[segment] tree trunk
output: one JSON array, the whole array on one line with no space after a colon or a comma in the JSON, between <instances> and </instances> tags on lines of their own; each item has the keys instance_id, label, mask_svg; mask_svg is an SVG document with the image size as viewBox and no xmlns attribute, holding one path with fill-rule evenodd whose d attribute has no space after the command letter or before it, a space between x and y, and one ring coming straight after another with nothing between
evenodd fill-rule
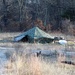
<instances>
[{"instance_id":1,"label":"tree trunk","mask_svg":"<svg viewBox=\"0 0 75 75\"><path fill-rule=\"evenodd\" d=\"M3 16L4 26L7 26L8 25L7 21L8 21L7 13L7 9L6 0L3 0L3 5L4 15Z\"/></svg>"}]
</instances>

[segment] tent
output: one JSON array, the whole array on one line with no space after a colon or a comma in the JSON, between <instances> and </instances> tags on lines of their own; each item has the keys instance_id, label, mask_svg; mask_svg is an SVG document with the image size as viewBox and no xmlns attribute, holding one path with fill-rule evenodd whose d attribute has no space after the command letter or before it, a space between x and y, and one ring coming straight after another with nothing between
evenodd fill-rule
<instances>
[{"instance_id":1,"label":"tent","mask_svg":"<svg viewBox=\"0 0 75 75\"><path fill-rule=\"evenodd\" d=\"M51 36L47 33L43 31L37 27L34 27L28 30L29 31L24 32L18 36L17 35L14 39L14 41L18 41L29 42L44 42L42 43L46 42L47 42L47 43L52 41L52 40L55 38Z\"/></svg>"}]
</instances>

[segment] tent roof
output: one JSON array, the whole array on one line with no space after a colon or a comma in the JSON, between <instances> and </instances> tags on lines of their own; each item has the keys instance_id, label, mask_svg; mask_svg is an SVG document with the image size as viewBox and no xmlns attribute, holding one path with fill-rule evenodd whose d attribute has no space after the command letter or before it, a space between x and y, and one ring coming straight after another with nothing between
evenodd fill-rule
<instances>
[{"instance_id":1,"label":"tent roof","mask_svg":"<svg viewBox=\"0 0 75 75\"><path fill-rule=\"evenodd\" d=\"M43 31L37 27L34 27L29 30L25 32L24 32L18 36L16 38L15 36L15 41L19 41L20 40L27 35L32 38L35 39L44 38L48 38L52 39L55 38L51 36L47 33Z\"/></svg>"}]
</instances>

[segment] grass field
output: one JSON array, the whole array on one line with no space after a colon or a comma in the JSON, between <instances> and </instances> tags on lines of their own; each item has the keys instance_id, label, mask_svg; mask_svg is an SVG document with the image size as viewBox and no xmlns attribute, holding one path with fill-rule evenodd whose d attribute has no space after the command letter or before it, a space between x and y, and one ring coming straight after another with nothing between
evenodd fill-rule
<instances>
[{"instance_id":1,"label":"grass field","mask_svg":"<svg viewBox=\"0 0 75 75\"><path fill-rule=\"evenodd\" d=\"M8 75L16 75L14 74L19 75L75 75L75 66L72 65L62 64L59 62L54 63L46 62L45 61L40 59L40 57L38 57L34 56L36 57L32 56L26 57L23 55L21 56L17 54L16 56L14 55L9 61L8 59L8 62L5 66L5 70L6 68L5 73ZM15 60L13 60L13 57L14 57Z\"/></svg>"},{"instance_id":2,"label":"grass field","mask_svg":"<svg viewBox=\"0 0 75 75\"><path fill-rule=\"evenodd\" d=\"M13 40L13 37L21 33L0 33L0 40L4 40L4 42L0 42L0 53L2 52L2 54L0 54L0 71L0 75L75 75L75 67L74 65L64 64L60 62L62 58L63 61L65 59L61 57L58 57L58 59L55 63L49 62L52 60L48 61L45 61L43 56L43 59L42 56L37 57L36 54L31 52L33 50L53 50L51 51L57 50L55 51L59 50L58 51L66 48L65 47L64 45L55 44L51 43L53 44L42 44L36 43L32 44L26 43L18 43L10 42L6 42L6 40ZM69 36L68 39L72 39L73 41L74 37L72 36L73 37ZM48 60L50 59L52 58L48 58ZM75 57L73 58L71 59L74 59ZM53 35L55 34L50 34ZM67 37L66 35L65 37ZM54 59L53 61L55 61Z\"/></svg>"}]
</instances>

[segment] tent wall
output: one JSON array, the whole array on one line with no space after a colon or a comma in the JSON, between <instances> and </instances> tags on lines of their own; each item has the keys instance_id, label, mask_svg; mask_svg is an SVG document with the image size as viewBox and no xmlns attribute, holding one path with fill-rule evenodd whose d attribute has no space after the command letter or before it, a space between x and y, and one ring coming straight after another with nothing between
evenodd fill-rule
<instances>
[{"instance_id":1,"label":"tent wall","mask_svg":"<svg viewBox=\"0 0 75 75\"><path fill-rule=\"evenodd\" d=\"M49 34L43 31L37 27L35 27L23 33L16 37L15 36L15 41L30 42L32 43L33 42L46 43L44 42L48 43L52 41L53 38L54 40L54 37L49 35Z\"/></svg>"}]
</instances>

